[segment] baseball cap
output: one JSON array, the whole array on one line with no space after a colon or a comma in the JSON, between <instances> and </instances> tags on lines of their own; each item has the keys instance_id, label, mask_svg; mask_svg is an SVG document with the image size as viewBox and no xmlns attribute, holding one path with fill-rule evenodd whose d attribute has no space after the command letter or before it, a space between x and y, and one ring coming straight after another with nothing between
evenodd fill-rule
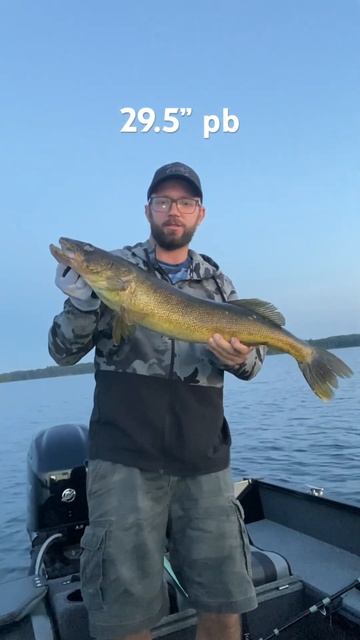
<instances>
[{"instance_id":1,"label":"baseball cap","mask_svg":"<svg viewBox=\"0 0 360 640\"><path fill-rule=\"evenodd\" d=\"M202 189L199 176L197 174L192 168L185 164L180 162L174 162L161 166L155 173L147 193L147 198L149 199L151 195L159 184L165 180L178 178L187 181L196 191L202 202L203 196Z\"/></svg>"}]
</instances>

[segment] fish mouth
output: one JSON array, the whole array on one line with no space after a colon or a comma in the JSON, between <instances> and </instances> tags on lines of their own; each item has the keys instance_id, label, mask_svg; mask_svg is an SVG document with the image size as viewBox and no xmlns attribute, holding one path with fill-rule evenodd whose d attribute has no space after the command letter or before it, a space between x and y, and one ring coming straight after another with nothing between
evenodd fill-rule
<instances>
[{"instance_id":1,"label":"fish mouth","mask_svg":"<svg viewBox=\"0 0 360 640\"><path fill-rule=\"evenodd\" d=\"M71 261L75 260L80 247L76 245L82 244L68 238L60 237L59 240L59 246L53 245L55 244L50 244L49 248L51 253L55 259L59 262L65 263L70 265Z\"/></svg>"}]
</instances>

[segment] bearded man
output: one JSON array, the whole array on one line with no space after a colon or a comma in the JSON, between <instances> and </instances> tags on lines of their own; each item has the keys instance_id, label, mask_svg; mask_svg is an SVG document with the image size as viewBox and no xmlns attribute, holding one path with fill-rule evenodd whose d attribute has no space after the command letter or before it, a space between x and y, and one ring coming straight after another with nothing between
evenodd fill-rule
<instances>
[{"instance_id":1,"label":"bearded man","mask_svg":"<svg viewBox=\"0 0 360 640\"><path fill-rule=\"evenodd\" d=\"M151 640L150 630L167 612L167 595L163 575L163 556L167 548L172 568L189 597L189 606L198 611L197 640L238 640L241 636L241 613L256 608L256 596L251 577L249 545L240 505L234 500L230 466L230 431L224 415L223 398L224 371L229 371L239 379L248 380L256 375L263 361L265 348L244 346L235 335L228 341L216 333L206 345L175 340L139 326L117 345L112 340L113 312L100 301L80 276L64 265L57 265L56 284L67 296L63 311L55 317L49 333L49 352L59 365L72 365L95 347L95 382L94 406L90 420L87 489L89 524L82 537L81 576L83 598L89 614L90 633L98 640ZM226 303L238 297L230 279L223 274L214 260L189 248L194 233L205 217L201 182L196 172L184 163L174 162L161 167L155 173L148 190L145 211L152 232L149 240L114 252L195 297Z\"/></svg>"}]
</instances>

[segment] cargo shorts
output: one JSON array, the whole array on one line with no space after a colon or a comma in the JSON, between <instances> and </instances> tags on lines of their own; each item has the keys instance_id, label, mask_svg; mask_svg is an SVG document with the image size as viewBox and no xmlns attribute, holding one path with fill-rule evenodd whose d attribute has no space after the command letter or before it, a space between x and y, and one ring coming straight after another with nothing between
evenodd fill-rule
<instances>
[{"instance_id":1,"label":"cargo shorts","mask_svg":"<svg viewBox=\"0 0 360 640\"><path fill-rule=\"evenodd\" d=\"M201 612L224 613L240 613L254 609L257 605L255 590L252 582L250 550L241 507L234 497L230 469L203 475L180 477L146 471L103 460L90 460L88 465L87 490L90 523L81 539L82 553L80 563L82 596L88 612L90 634L98 640L113 640L151 628L169 613L166 582L164 578L163 559L167 551L173 571L188 596L189 607Z\"/></svg>"}]
</instances>

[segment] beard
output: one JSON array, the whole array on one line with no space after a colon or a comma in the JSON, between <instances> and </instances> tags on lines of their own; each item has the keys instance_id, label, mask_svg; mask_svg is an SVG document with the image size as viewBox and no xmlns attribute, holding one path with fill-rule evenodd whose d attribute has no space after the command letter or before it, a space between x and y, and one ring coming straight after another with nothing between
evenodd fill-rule
<instances>
[{"instance_id":1,"label":"beard","mask_svg":"<svg viewBox=\"0 0 360 640\"><path fill-rule=\"evenodd\" d=\"M191 241L198 225L197 220L191 228L182 227L182 233L178 234L175 230L170 228L165 225L162 226L156 223L153 218L151 212L149 218L149 219L152 236L158 246L166 250L175 250L187 246ZM179 224L177 220L171 220L171 218L167 220L167 224L171 223L174 224Z\"/></svg>"}]
</instances>

